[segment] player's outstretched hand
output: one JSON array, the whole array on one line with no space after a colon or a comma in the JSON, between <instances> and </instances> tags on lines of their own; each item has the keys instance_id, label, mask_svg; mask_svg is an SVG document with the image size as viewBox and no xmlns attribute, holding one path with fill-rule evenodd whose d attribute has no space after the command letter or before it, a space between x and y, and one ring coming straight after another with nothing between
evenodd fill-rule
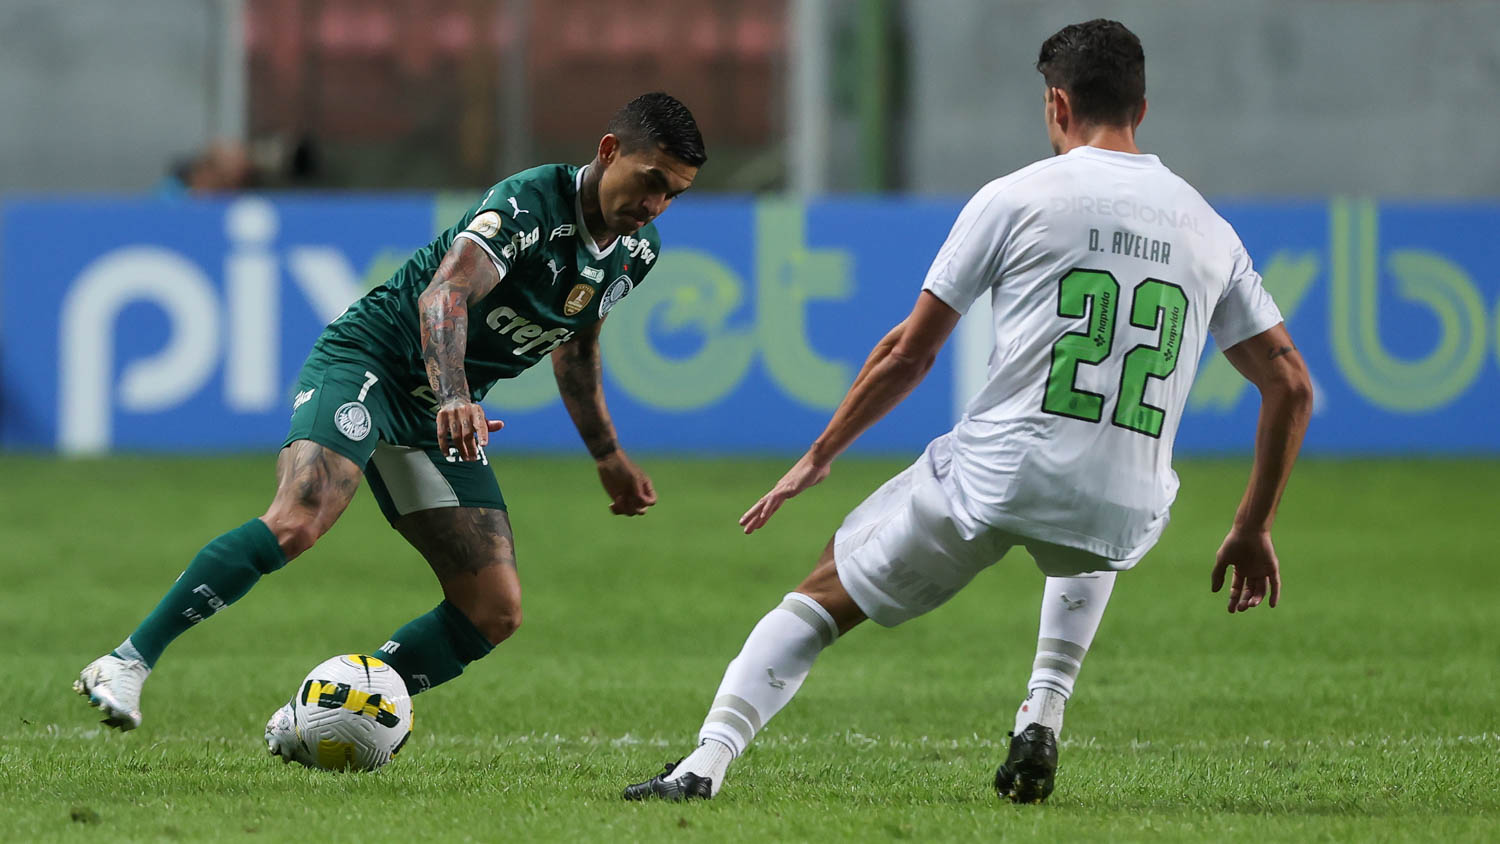
<instances>
[{"instance_id":1,"label":"player's outstretched hand","mask_svg":"<svg viewBox=\"0 0 1500 844\"><path fill-rule=\"evenodd\" d=\"M832 466L815 461L810 452L802 457L781 479L778 483L740 518L739 523L747 535L764 526L786 500L819 483L829 475Z\"/></svg>"},{"instance_id":2,"label":"player's outstretched hand","mask_svg":"<svg viewBox=\"0 0 1500 844\"><path fill-rule=\"evenodd\" d=\"M498 420L487 420L482 405L465 399L455 399L440 405L436 418L436 431L439 450L446 455L456 455L459 460L472 461L481 459L481 449L488 445L489 434L501 430L505 424Z\"/></svg>"},{"instance_id":3,"label":"player's outstretched hand","mask_svg":"<svg viewBox=\"0 0 1500 844\"><path fill-rule=\"evenodd\" d=\"M622 450L617 450L596 462L602 485L611 500L610 510L613 514L631 516L642 515L658 500L649 476L631 461Z\"/></svg>"},{"instance_id":4,"label":"player's outstretched hand","mask_svg":"<svg viewBox=\"0 0 1500 844\"><path fill-rule=\"evenodd\" d=\"M1243 612L1260 604L1268 598L1269 606L1274 607L1278 604L1281 585L1279 574L1279 565L1269 532L1257 531L1242 531L1235 529L1230 532L1219 549L1211 580L1212 591L1216 593L1222 588L1228 567L1234 569L1227 608L1230 613Z\"/></svg>"}]
</instances>

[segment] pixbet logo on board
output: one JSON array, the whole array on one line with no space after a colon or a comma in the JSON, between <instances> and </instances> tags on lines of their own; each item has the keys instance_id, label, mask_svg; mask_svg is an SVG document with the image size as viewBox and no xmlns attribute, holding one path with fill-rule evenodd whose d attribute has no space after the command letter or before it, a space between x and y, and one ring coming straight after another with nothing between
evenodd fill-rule
<instances>
[{"instance_id":1,"label":"pixbet logo on board","mask_svg":"<svg viewBox=\"0 0 1500 844\"><path fill-rule=\"evenodd\" d=\"M110 449L114 408L101 413L101 399L115 395L118 409L130 413L161 412L181 405L201 391L223 364L225 406L236 413L268 412L283 402L284 378L280 366L282 306L281 261L295 287L325 324L338 316L364 292L360 278L341 249L322 245L293 246L278 256L270 248L279 227L278 213L268 201L249 197L230 204L224 215L224 231L230 246L223 260L223 296L204 269L177 251L153 245L128 246L104 254L84 268L69 289L61 305L59 329L58 449L68 454L100 453ZM124 363L115 382L115 335L117 318L126 307L143 303L156 307L167 317L167 343L152 355Z\"/></svg>"}]
</instances>

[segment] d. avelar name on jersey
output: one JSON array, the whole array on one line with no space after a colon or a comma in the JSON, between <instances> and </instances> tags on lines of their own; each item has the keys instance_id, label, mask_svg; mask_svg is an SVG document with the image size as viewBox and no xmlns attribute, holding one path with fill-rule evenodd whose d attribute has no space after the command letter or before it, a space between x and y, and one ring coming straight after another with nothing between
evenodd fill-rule
<instances>
[{"instance_id":1,"label":"d. avelar name on jersey","mask_svg":"<svg viewBox=\"0 0 1500 844\"><path fill-rule=\"evenodd\" d=\"M1108 246L1101 245L1101 234L1099 229L1090 227L1087 250L1091 252L1108 252L1112 254L1139 258L1169 265L1172 246L1170 242L1120 230L1113 231L1109 237Z\"/></svg>"}]
</instances>

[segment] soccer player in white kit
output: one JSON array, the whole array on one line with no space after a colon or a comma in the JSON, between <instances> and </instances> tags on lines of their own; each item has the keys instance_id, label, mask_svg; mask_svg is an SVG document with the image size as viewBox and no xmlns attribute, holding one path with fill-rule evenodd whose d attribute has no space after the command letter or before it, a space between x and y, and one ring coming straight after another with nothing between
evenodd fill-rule
<instances>
[{"instance_id":1,"label":"soccer player in white kit","mask_svg":"<svg viewBox=\"0 0 1500 844\"><path fill-rule=\"evenodd\" d=\"M1192 187L1135 145L1135 131L1145 114L1143 50L1137 37L1116 21L1096 20L1064 28L1043 44L1037 66L1045 81L1045 121L1055 155L987 184L967 203L933 262L912 313L877 344L825 431L774 488L740 519L746 534L762 527L784 502L827 477L833 459L918 385L961 315L981 295L990 296L996 337L986 383L951 431L933 440L914 464L882 486L845 518L811 574L754 628L739 655L729 665L700 732L698 749L656 777L625 789L625 798L712 798L730 764L800 687L818 653L867 617L890 627L935 609L1015 546L1024 546L1048 576L1035 669L995 788L1017 803L1043 801L1053 788L1063 707L1103 612L1116 573L1133 567L1161 537L1179 483L1171 467L1172 443L1208 335L1262 395L1252 475L1211 574L1217 593L1231 567L1230 613L1278 601L1280 580L1270 529L1311 412L1312 392L1306 369L1238 237Z\"/></svg>"}]
</instances>

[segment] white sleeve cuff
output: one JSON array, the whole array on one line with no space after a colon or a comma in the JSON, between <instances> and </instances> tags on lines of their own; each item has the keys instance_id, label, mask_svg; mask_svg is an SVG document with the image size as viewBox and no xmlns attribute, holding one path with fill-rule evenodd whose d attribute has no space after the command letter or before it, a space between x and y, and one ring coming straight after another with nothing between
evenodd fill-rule
<instances>
[{"instance_id":1,"label":"white sleeve cuff","mask_svg":"<svg viewBox=\"0 0 1500 844\"><path fill-rule=\"evenodd\" d=\"M489 243L478 235L466 230L461 232L455 237L455 241L460 238L468 239L481 247L491 260L495 267L502 281L507 272L507 268L500 260Z\"/></svg>"},{"instance_id":2,"label":"white sleeve cuff","mask_svg":"<svg viewBox=\"0 0 1500 844\"><path fill-rule=\"evenodd\" d=\"M931 293L946 305L961 315L966 313L977 298L968 296L968 292L962 289L951 281L945 278L941 279L929 276L924 282L922 289Z\"/></svg>"},{"instance_id":3,"label":"white sleeve cuff","mask_svg":"<svg viewBox=\"0 0 1500 844\"><path fill-rule=\"evenodd\" d=\"M1222 328L1216 332L1212 332L1215 344L1222 351L1267 331L1284 321L1283 316L1273 302L1259 309L1248 319Z\"/></svg>"}]
</instances>

